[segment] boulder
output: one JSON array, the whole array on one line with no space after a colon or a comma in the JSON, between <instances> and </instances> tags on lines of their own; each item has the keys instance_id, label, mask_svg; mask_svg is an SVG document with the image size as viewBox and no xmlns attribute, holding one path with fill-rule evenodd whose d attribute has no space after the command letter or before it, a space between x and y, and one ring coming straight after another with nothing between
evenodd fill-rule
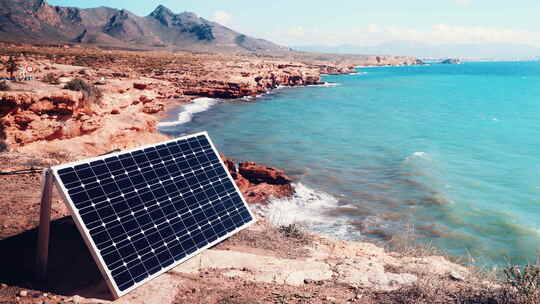
<instances>
[{"instance_id":1,"label":"boulder","mask_svg":"<svg viewBox=\"0 0 540 304\"><path fill-rule=\"evenodd\" d=\"M148 97L144 95L142 95L141 97L140 95L139 101L145 104L153 101L153 99Z\"/></svg>"},{"instance_id":2,"label":"boulder","mask_svg":"<svg viewBox=\"0 0 540 304\"><path fill-rule=\"evenodd\" d=\"M144 90L148 87L148 85L144 83L134 83L133 86L135 89Z\"/></svg>"},{"instance_id":3,"label":"boulder","mask_svg":"<svg viewBox=\"0 0 540 304\"><path fill-rule=\"evenodd\" d=\"M294 189L291 184L274 185L263 183L261 184L249 184L249 187L240 187L245 199L249 203L266 203L272 198L286 198L291 197L294 193ZM242 188L244 188L243 192Z\"/></svg>"},{"instance_id":4,"label":"boulder","mask_svg":"<svg viewBox=\"0 0 540 304\"><path fill-rule=\"evenodd\" d=\"M164 105L162 104L146 104L143 109L143 112L149 114L154 114L160 112L164 110Z\"/></svg>"},{"instance_id":5,"label":"boulder","mask_svg":"<svg viewBox=\"0 0 540 304\"><path fill-rule=\"evenodd\" d=\"M277 185L290 184L292 180L285 174L283 170L279 170L274 168L258 164L254 162L243 162L239 164L239 173L247 179L252 183L256 184L265 183L273 185Z\"/></svg>"},{"instance_id":6,"label":"boulder","mask_svg":"<svg viewBox=\"0 0 540 304\"><path fill-rule=\"evenodd\" d=\"M221 155L224 163L239 189L248 203L267 203L270 198L283 198L290 197L294 194L294 190L291 184L291 179L285 175L283 170L279 170L274 168L261 165L254 162L246 162L240 163L238 170L233 160Z\"/></svg>"},{"instance_id":7,"label":"boulder","mask_svg":"<svg viewBox=\"0 0 540 304\"><path fill-rule=\"evenodd\" d=\"M441 61L441 64L459 64L462 62L458 59L454 58L451 58Z\"/></svg>"}]
</instances>

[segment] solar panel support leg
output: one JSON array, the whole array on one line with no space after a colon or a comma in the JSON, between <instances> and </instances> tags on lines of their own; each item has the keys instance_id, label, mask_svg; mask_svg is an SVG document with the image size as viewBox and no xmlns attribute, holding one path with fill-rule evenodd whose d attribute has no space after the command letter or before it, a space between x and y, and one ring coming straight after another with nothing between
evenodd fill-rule
<instances>
[{"instance_id":1,"label":"solar panel support leg","mask_svg":"<svg viewBox=\"0 0 540 304\"><path fill-rule=\"evenodd\" d=\"M41 205L40 214L40 219L38 237L36 256L36 267L35 272L36 278L40 281L45 281L47 278L47 272L49 248L50 225L53 182L53 177L50 169L46 168L43 172L42 177L42 189L40 207Z\"/></svg>"}]
</instances>

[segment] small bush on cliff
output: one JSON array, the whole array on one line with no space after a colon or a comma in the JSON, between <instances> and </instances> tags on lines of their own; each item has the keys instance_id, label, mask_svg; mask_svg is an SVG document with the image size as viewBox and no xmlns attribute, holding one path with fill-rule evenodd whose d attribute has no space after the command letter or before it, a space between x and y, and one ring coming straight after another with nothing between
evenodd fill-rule
<instances>
[{"instance_id":1,"label":"small bush on cliff","mask_svg":"<svg viewBox=\"0 0 540 304\"><path fill-rule=\"evenodd\" d=\"M529 303L525 301L531 301L530 303L540 303L540 257L535 264L529 264L522 266L511 266L504 269L507 284L513 288L517 292L518 296L525 300L523 303Z\"/></svg>"},{"instance_id":2,"label":"small bush on cliff","mask_svg":"<svg viewBox=\"0 0 540 304\"><path fill-rule=\"evenodd\" d=\"M11 89L6 80L0 82L0 91L9 91Z\"/></svg>"},{"instance_id":3,"label":"small bush on cliff","mask_svg":"<svg viewBox=\"0 0 540 304\"><path fill-rule=\"evenodd\" d=\"M80 91L89 90L90 86L90 85L83 80L81 79L76 78L67 83L64 88L69 90L76 91Z\"/></svg>"},{"instance_id":4,"label":"small bush on cliff","mask_svg":"<svg viewBox=\"0 0 540 304\"><path fill-rule=\"evenodd\" d=\"M6 142L4 141L6 140L0 139L0 152L8 152L9 150L9 148Z\"/></svg>"},{"instance_id":5,"label":"small bush on cliff","mask_svg":"<svg viewBox=\"0 0 540 304\"><path fill-rule=\"evenodd\" d=\"M77 91L81 91L83 94L83 103L79 106L83 107L87 107L93 104L99 104L103 96L101 90L97 87L93 85L88 84L88 83L81 79L74 79L67 83L64 88L70 90Z\"/></svg>"},{"instance_id":6,"label":"small bush on cliff","mask_svg":"<svg viewBox=\"0 0 540 304\"><path fill-rule=\"evenodd\" d=\"M13 79L14 77L14 73L18 71L19 67L17 60L12 56L10 56L8 60L5 64L5 68L10 75L10 78Z\"/></svg>"},{"instance_id":7,"label":"small bush on cliff","mask_svg":"<svg viewBox=\"0 0 540 304\"><path fill-rule=\"evenodd\" d=\"M289 238L295 238L293 239L303 240L307 239L307 235L306 234L300 225L294 223L292 224L281 226L279 227L279 231L285 236Z\"/></svg>"},{"instance_id":8,"label":"small bush on cliff","mask_svg":"<svg viewBox=\"0 0 540 304\"><path fill-rule=\"evenodd\" d=\"M43 77L42 82L48 83L50 84L57 85L61 82L59 82L59 78L53 73L48 73Z\"/></svg>"}]
</instances>

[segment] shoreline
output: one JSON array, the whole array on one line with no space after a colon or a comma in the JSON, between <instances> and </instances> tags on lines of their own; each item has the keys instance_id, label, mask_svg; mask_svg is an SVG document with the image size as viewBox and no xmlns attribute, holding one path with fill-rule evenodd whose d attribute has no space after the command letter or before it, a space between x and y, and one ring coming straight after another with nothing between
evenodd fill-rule
<instances>
[{"instance_id":1,"label":"shoreline","mask_svg":"<svg viewBox=\"0 0 540 304\"><path fill-rule=\"evenodd\" d=\"M239 101L243 100L247 102L253 102L260 98L267 97L277 91L287 89L296 89L314 87L331 87L340 86L340 83L332 82L323 82L319 84L312 84L293 86L285 86L281 85L277 87L255 96L248 95L232 99L228 99L205 97L194 97L187 103L174 104L169 102L162 112L157 114L159 121L157 125L158 129L157 132L160 133L159 130L160 125L166 127L171 127L189 123L192 119L181 122L174 120L162 121L175 114L179 116L185 111L187 115L191 115L205 112L213 108L214 105L233 101ZM208 105L207 109L201 110L196 109L195 111L186 110L179 111L180 108L192 105L197 101L201 102L210 100L215 101L215 103ZM362 75L366 72L355 72L357 73L341 74L339 75ZM321 74L321 76L330 76L326 74Z\"/></svg>"},{"instance_id":2,"label":"shoreline","mask_svg":"<svg viewBox=\"0 0 540 304\"><path fill-rule=\"evenodd\" d=\"M102 102L88 105L80 92L62 90L61 85L45 84L38 81L13 85L15 90L0 93L3 135L12 152L0 153L0 171L29 167L45 167L110 151L115 148L126 149L145 144L160 142L168 137L159 133L158 124L168 111L183 105L190 105L196 97L229 96L257 96L259 91L278 88L280 84L304 85L320 83L321 66L255 59L250 63L240 62L236 56L223 64L221 57L202 57L210 62L195 65L191 62L170 64L169 58L151 57L143 62L139 70L128 64L133 58L126 54L113 65L97 62L91 67L76 66L77 57L59 57L55 63L46 58L27 56L26 60L36 65L42 76L55 72L61 80L82 78L91 83L106 82L99 86L105 93ZM448 297L467 284L480 288L491 288L491 282L479 281L469 269L450 262L435 252L395 253L365 242L338 241L305 232L290 223L276 227L261 217L256 225L147 284L115 303L191 303L209 297L216 303L230 295L231 290L240 290L249 285L249 292L238 291L237 298L250 298L252 292L270 304L275 298L268 294L275 290L282 293L286 299L305 299L311 303L340 303L359 300L364 296L375 301L381 296L390 297L404 288L414 288L426 280L437 281L448 289ZM59 280L51 283L55 288L36 286L27 276L31 271L29 248L34 240L38 215L39 175L1 177L6 193L0 203L0 263L7 261L0 276L0 299L30 303L37 299L53 303L69 301L80 303L110 303L106 289L74 227L65 217L70 213L55 193L53 203L53 232L57 241L52 249L54 259L52 275ZM281 170L250 162L235 163L225 158L229 170L249 200L260 202L277 193L285 198L293 195L292 180ZM218 64L232 65L245 64L239 68L232 67L224 74L211 74ZM74 271L63 265L66 259L85 266Z\"/></svg>"},{"instance_id":3,"label":"shoreline","mask_svg":"<svg viewBox=\"0 0 540 304\"><path fill-rule=\"evenodd\" d=\"M428 240L433 240L439 244L447 240L454 241L454 248L452 245L445 247L445 244L441 245L441 248L445 248L455 257L467 258L467 254L459 251L461 248L476 248L469 245L466 240L464 241L457 238L452 239L452 238L444 236L444 226L442 229L437 227L436 225L445 225L445 221L424 221L426 222L415 221L414 224L416 226L417 234L419 239L427 236ZM368 224L364 224L363 228L351 228L348 230L350 234L355 236L354 239L364 241L366 240L375 242L380 245L384 245L388 240L394 236L400 237L400 228L409 224L392 223L388 221L385 222L389 225L383 227L391 227L383 229L366 228L364 227L369 227ZM504 258L492 257L487 248L483 251L475 251L474 256L475 254L474 260L477 265L497 265L499 266L505 263L500 261ZM435 203L436 204L442 205L448 202L446 197L442 195L431 195L426 192L426 194L419 196L418 205ZM242 147L239 149L235 149L229 150L239 159L248 159L249 152L242 153L245 146L242 145L242 141L235 141L239 136L231 136L231 144L238 143L234 146ZM335 193L333 184L326 182L320 183L312 183L311 188L315 190L320 189L325 189L329 193ZM268 164L275 166L277 168L290 169L292 168L282 165L284 161L278 162L273 162L274 158L270 157L254 159L257 161L262 160L266 160ZM424 158L429 156L424 152L414 152L407 156L403 156L403 162L409 162L413 158ZM258 132L246 132L246 134L256 142L256 138L259 132L264 135L264 124L262 128L256 124L255 130ZM222 110L218 110L213 114L209 114L210 117L216 117L217 120L227 117L226 113L228 108ZM329 231L323 235L332 236L341 239L345 239L342 235L348 232L336 231ZM372 212L372 217L378 220L384 219L386 214L379 209L375 209L381 212ZM401 211L403 212L391 214L396 219L406 216L406 211ZM188 132L191 127L197 129L197 124L190 124L189 128L182 128L182 132ZM218 134L228 137L227 135L219 132L219 128L212 128L213 124L209 124L211 129ZM364 222L364 217L359 215L359 220L355 224L359 226ZM240 129L244 126L247 128L251 127L245 124L235 124L235 127ZM339 212L340 215L353 215L354 210L347 213L344 211ZM513 263L523 263L523 259L519 260L515 259ZM298 166L294 166L293 170L299 170ZM360 209L362 204L363 203L357 203ZM354 218L346 218L349 220L354 220ZM242 121L235 117L236 121ZM202 117L201 122L206 121ZM318 229L318 231L324 231L324 229ZM239 116L245 118L249 116ZM370 200L366 200L367 205ZM269 109L264 107L260 109ZM394 200L397 202L400 200L396 199ZM256 137L252 137L254 133ZM374 228L375 224L371 224ZM340 78L335 78L334 81ZM468 250L467 249L463 249L462 251ZM222 124L225 128L227 126ZM382 225L376 227L381 227Z\"/></svg>"}]
</instances>

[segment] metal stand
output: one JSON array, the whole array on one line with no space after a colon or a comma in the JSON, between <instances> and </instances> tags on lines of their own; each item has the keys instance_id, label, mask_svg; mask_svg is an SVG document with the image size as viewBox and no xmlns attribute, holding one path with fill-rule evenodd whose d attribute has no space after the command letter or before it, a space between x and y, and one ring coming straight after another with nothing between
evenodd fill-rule
<instances>
[{"instance_id":1,"label":"metal stand","mask_svg":"<svg viewBox=\"0 0 540 304\"><path fill-rule=\"evenodd\" d=\"M47 270L49 247L50 226L51 212L52 197L53 181L53 177L49 168L46 168L42 174L42 187L40 217L39 229L36 256L35 274L37 279L44 282L47 278Z\"/></svg>"}]
</instances>

